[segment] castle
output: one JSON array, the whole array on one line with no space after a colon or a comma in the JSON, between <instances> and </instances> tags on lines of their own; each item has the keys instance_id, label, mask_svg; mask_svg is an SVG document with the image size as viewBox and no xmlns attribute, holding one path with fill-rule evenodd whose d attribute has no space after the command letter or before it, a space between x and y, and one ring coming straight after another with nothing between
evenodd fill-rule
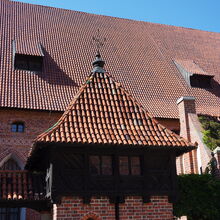
<instances>
[{"instance_id":1,"label":"castle","mask_svg":"<svg viewBox=\"0 0 220 220\"><path fill-rule=\"evenodd\" d=\"M0 160L2 170L23 170L25 166L29 152L33 142L39 134L51 127L56 127L57 122L72 101L92 70L90 64L94 57L94 45L92 45L92 37L96 35L98 28L102 36L106 38L106 43L101 52L106 63L105 68L129 93L143 108L147 110L158 123L183 137L189 142L196 143L197 148L185 154L179 154L177 161L177 167L178 173L203 173L210 158L210 151L203 142L198 115L206 115L216 118L220 118L220 88L219 59L220 49L218 43L220 39L219 33L215 33L165 25L102 16L72 11L3 0L0 4L1 27L0 72L1 76L0 97ZM2 209L0 215L4 216L13 215L23 219L31 219L32 212L25 209ZM140 123L137 118L136 124Z\"/></svg>"}]
</instances>

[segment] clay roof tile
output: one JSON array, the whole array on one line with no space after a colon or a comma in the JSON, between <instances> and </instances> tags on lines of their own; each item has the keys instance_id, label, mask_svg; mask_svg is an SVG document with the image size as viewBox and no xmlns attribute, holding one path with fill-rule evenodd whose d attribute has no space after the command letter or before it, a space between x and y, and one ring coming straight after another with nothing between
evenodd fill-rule
<instances>
[{"instance_id":1,"label":"clay roof tile","mask_svg":"<svg viewBox=\"0 0 220 220\"><path fill-rule=\"evenodd\" d=\"M84 144L89 143L94 143L114 145L137 145L149 147L164 146L170 146L175 147L186 146L192 149L194 145L181 138L161 125L135 100L132 97L126 90L113 79L109 73L96 73L96 72L89 76L89 78L94 80L84 84L83 84L78 93L66 110L63 115L55 125L37 138L35 143L44 142L55 142L80 143ZM103 113L103 108L100 94L103 94L103 90L94 90L94 97L89 95L91 92L90 87L98 87L100 82L100 75L106 80L101 80L103 88L108 86L116 88L116 95L121 97L124 102L113 101L110 94L106 94L105 98L105 102L108 108L107 115ZM123 106L129 105L133 108L134 112L130 111L129 106L126 110L126 113L123 112ZM84 108L86 100L88 107ZM88 102L86 97L90 97ZM99 103L98 107L95 103ZM75 112L75 108L77 109L77 113Z\"/></svg>"}]
</instances>

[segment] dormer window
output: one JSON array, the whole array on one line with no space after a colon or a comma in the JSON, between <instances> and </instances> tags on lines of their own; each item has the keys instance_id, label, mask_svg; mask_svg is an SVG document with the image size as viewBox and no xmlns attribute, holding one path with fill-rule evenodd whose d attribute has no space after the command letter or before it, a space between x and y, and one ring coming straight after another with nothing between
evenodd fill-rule
<instances>
[{"instance_id":1,"label":"dormer window","mask_svg":"<svg viewBox=\"0 0 220 220\"><path fill-rule=\"evenodd\" d=\"M195 75L190 76L190 84L192 87L205 88L211 88L211 78L213 78L209 76L199 75L193 74Z\"/></svg>"},{"instance_id":2,"label":"dormer window","mask_svg":"<svg viewBox=\"0 0 220 220\"><path fill-rule=\"evenodd\" d=\"M11 130L12 132L16 132L23 133L24 131L24 123L22 122L15 122L11 124Z\"/></svg>"},{"instance_id":3,"label":"dormer window","mask_svg":"<svg viewBox=\"0 0 220 220\"><path fill-rule=\"evenodd\" d=\"M43 61L43 57L41 56L26 55L22 54L15 54L15 58L14 65L15 69L22 70L27 70L31 71L40 72L42 71Z\"/></svg>"},{"instance_id":4,"label":"dormer window","mask_svg":"<svg viewBox=\"0 0 220 220\"><path fill-rule=\"evenodd\" d=\"M18 40L13 40L12 44L13 50L13 61L14 69L17 70L25 70L35 72L42 72L43 64L43 59L44 55L42 47L43 46L39 43L33 44L28 46L26 45L28 44L20 39Z\"/></svg>"},{"instance_id":5,"label":"dormer window","mask_svg":"<svg viewBox=\"0 0 220 220\"><path fill-rule=\"evenodd\" d=\"M197 64L194 61L190 60L175 60L174 62L176 65L178 69L190 87L203 88L211 88L211 80L214 76L206 72Z\"/></svg>"}]
</instances>

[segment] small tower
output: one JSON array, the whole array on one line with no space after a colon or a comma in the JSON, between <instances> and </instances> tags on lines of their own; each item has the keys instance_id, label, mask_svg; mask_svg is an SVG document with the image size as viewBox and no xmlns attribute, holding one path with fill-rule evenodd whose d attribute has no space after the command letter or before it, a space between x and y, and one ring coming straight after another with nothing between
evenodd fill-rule
<instances>
[{"instance_id":1,"label":"small tower","mask_svg":"<svg viewBox=\"0 0 220 220\"><path fill-rule=\"evenodd\" d=\"M177 190L176 181L176 166L175 161L176 157L195 148L193 144L187 142L158 123L132 96L103 69L105 63L101 58L100 53L97 53L92 72L80 89L62 116L55 125L38 137L33 146L26 166L28 170L42 171L46 172L47 190L47 198L56 205L57 219L62 219L66 216L72 219L104 219L140 219L144 216L149 220L155 215L160 215L163 220L172 219L172 202L176 197ZM165 212L161 213L160 203L167 207Z\"/></svg>"}]
</instances>

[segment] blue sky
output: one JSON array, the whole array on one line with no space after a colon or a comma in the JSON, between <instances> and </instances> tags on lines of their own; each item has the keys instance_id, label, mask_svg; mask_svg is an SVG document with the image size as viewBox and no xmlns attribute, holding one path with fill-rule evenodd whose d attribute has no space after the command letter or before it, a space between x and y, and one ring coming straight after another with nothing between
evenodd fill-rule
<instances>
[{"instance_id":1,"label":"blue sky","mask_svg":"<svg viewBox=\"0 0 220 220\"><path fill-rule=\"evenodd\" d=\"M171 25L180 26L198 29L216 32L220 32L220 0L101 0L42 0L23 0L20 2L25 2L33 4L37 4L74 10L97 14L112 16L131 19Z\"/></svg>"}]
</instances>

